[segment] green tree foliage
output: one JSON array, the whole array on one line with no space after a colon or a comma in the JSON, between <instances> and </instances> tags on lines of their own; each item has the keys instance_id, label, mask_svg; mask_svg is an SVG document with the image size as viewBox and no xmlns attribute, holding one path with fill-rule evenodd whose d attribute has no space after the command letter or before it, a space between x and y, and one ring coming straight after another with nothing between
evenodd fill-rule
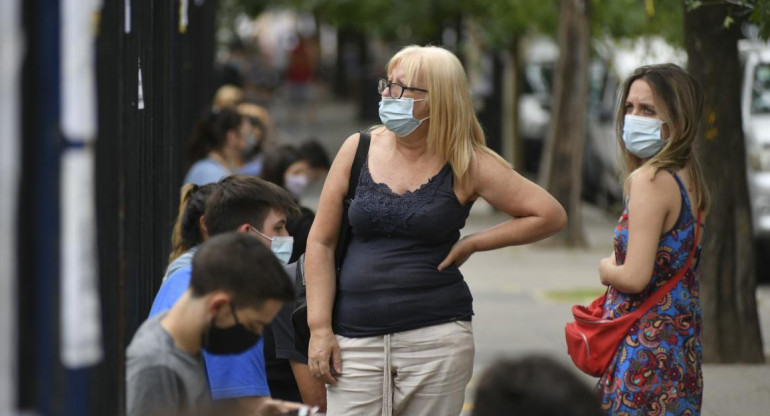
<instances>
[{"instance_id":1,"label":"green tree foliage","mask_svg":"<svg viewBox=\"0 0 770 416\"><path fill-rule=\"evenodd\" d=\"M436 0L426 1L404 0L237 0L247 11L261 11L271 7L291 8L299 11L313 13L319 20L342 27L351 28L380 36L385 39L409 38L426 41L435 40L445 25L457 19L466 8L466 2L459 0Z\"/></svg>"},{"instance_id":2,"label":"green tree foliage","mask_svg":"<svg viewBox=\"0 0 770 416\"><path fill-rule=\"evenodd\" d=\"M729 27L739 21L745 20L757 27L759 36L766 41L770 38L770 0L684 0L685 8L689 11L697 10L702 7L727 7L722 24L725 28Z\"/></svg>"},{"instance_id":3,"label":"green tree foliage","mask_svg":"<svg viewBox=\"0 0 770 416\"><path fill-rule=\"evenodd\" d=\"M592 34L594 38L628 39L648 35L654 35L661 36L670 43L676 45L683 45L683 12L681 4L675 1L635 0L593 0L592 21Z\"/></svg>"},{"instance_id":4,"label":"green tree foliage","mask_svg":"<svg viewBox=\"0 0 770 416\"><path fill-rule=\"evenodd\" d=\"M471 0L465 3L465 15L479 22L485 33L490 46L508 50L523 35L534 32L555 34L558 21L558 2L554 1L530 0Z\"/></svg>"}]
</instances>

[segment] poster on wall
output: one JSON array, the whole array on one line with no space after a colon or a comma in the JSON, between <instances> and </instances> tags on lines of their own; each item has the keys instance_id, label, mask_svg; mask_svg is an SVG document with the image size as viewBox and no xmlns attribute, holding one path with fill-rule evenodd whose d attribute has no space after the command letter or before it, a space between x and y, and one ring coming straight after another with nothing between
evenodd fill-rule
<instances>
[{"instance_id":1,"label":"poster on wall","mask_svg":"<svg viewBox=\"0 0 770 416\"><path fill-rule=\"evenodd\" d=\"M93 152L97 129L97 115L95 65L95 42L102 0L61 0L61 119L62 133L68 144L62 156L60 180L61 204L60 343L61 348L60 355L64 367L75 369L94 365L101 361L103 354L101 343L101 309L98 284L95 219L94 159Z\"/></svg>"}]
</instances>

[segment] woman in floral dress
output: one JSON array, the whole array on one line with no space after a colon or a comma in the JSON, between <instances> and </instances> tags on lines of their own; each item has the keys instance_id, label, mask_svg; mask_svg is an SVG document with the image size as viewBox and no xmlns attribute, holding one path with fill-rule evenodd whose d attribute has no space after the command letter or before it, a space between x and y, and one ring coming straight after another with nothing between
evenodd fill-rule
<instances>
[{"instance_id":1,"label":"woman in floral dress","mask_svg":"<svg viewBox=\"0 0 770 416\"><path fill-rule=\"evenodd\" d=\"M624 83L618 117L618 135L626 166L626 204L615 232L615 248L613 254L599 262L600 281L610 287L604 309L604 318L615 318L635 310L653 293L686 267L685 275L661 301L642 316L620 345L611 364L597 384L603 410L610 415L700 415L703 384L701 368L702 350L701 336L702 323L697 276L703 223L709 204L708 195L694 151L694 143L699 140L703 110L703 94L695 79L675 64L640 67ZM688 265L690 253L695 257Z\"/></svg>"}]
</instances>

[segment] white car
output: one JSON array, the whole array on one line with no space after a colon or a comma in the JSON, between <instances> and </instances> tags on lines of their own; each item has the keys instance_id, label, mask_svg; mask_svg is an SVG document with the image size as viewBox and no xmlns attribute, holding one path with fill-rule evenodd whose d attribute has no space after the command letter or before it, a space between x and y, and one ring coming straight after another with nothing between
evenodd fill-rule
<instances>
[{"instance_id":1,"label":"white car","mask_svg":"<svg viewBox=\"0 0 770 416\"><path fill-rule=\"evenodd\" d=\"M744 64L742 99L741 108L747 160L747 177L752 214L754 232L757 239L766 241L770 240L770 46L763 43L741 42L739 47Z\"/></svg>"}]
</instances>

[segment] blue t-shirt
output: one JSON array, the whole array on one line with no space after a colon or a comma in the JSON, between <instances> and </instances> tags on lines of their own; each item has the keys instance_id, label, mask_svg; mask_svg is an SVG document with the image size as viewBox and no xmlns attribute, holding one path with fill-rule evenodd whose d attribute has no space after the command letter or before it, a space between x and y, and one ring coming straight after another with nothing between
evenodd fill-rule
<instances>
[{"instance_id":1,"label":"blue t-shirt","mask_svg":"<svg viewBox=\"0 0 770 416\"><path fill-rule=\"evenodd\" d=\"M214 183L227 176L230 175L231 172L221 165L212 159L206 158L197 161L191 166L184 179L183 184L193 183L199 185L204 185L210 183Z\"/></svg>"},{"instance_id":2,"label":"blue t-shirt","mask_svg":"<svg viewBox=\"0 0 770 416\"><path fill-rule=\"evenodd\" d=\"M243 353L235 355L214 355L203 351L210 387L211 395L214 400L254 396L269 396L270 392L267 383L263 350L263 342L261 339L256 345ZM149 316L151 317L171 308L188 288L191 276L191 265L179 269L172 273L161 287L153 303Z\"/></svg>"}]
</instances>

